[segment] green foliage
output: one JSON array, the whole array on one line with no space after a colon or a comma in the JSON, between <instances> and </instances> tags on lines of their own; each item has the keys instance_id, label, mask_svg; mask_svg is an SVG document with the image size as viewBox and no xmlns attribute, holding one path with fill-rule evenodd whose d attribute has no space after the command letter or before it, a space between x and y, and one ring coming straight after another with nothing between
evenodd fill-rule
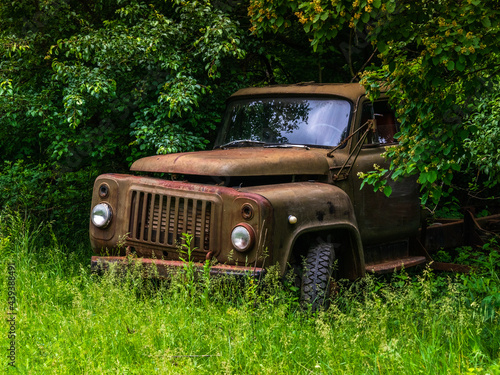
<instances>
[{"instance_id":1,"label":"green foliage","mask_svg":"<svg viewBox=\"0 0 500 375\"><path fill-rule=\"evenodd\" d=\"M186 120L198 106L201 100L212 92L211 85L217 84L231 58L243 58L244 52L240 47L240 33L235 22L206 2L147 2L138 1L94 2L86 7L68 2L49 1L44 3L44 10L29 7L27 1L15 6L6 2L0 8L7 17L3 22L5 30L0 36L0 43L3 48L2 65L6 67L0 75L0 99L2 103L2 129L6 134L14 132L16 141L24 133L24 149L15 142L3 142L9 158L32 156L63 163L77 153L83 154L82 165L95 164L106 159L129 153L127 147L129 143L137 146L141 153L181 151L205 147L202 135L216 126L212 115L205 122L199 121L199 117ZM23 7L26 13L18 16L36 23L31 29L18 29L22 21L12 16L12 7ZM37 16L42 11L47 11L47 18ZM107 18L93 17L98 13ZM179 137L179 141L171 139L174 135ZM68 17L74 20L68 24Z\"/></svg>"},{"instance_id":2,"label":"green foliage","mask_svg":"<svg viewBox=\"0 0 500 375\"><path fill-rule=\"evenodd\" d=\"M481 173L490 177L486 183L490 187L500 182L500 81L489 82L492 88L475 100L474 111L468 115L463 126L472 130L464 142L465 155L461 158L460 162L468 170L474 171L475 168Z\"/></svg>"},{"instance_id":3,"label":"green foliage","mask_svg":"<svg viewBox=\"0 0 500 375\"><path fill-rule=\"evenodd\" d=\"M98 171L91 168L84 168L71 173L56 166L50 166L46 164L35 164L28 159L28 161L19 160L15 162L5 161L0 170L4 170L0 175L0 207L7 207L11 209L45 221L55 221L54 231L60 235L71 233L71 238L88 239L86 226L75 226L74 223L87 223L91 197L91 187L95 178L97 177Z\"/></svg>"},{"instance_id":4,"label":"green foliage","mask_svg":"<svg viewBox=\"0 0 500 375\"><path fill-rule=\"evenodd\" d=\"M449 5L444 3L428 4L429 16L420 18L418 23L405 28L400 24L401 40L396 35L385 41L388 47L382 54L385 65L380 69L368 73L362 82L371 87L379 87L381 81L388 86L393 105L398 108L398 117L401 122L400 145L387 150L386 156L390 157L392 177L396 178L400 175L416 175L424 190L422 197L423 204L430 198L436 204L442 196L449 196L453 177L459 172L470 173L473 182L476 175L471 167L481 164L473 149L466 150L467 139L476 139L478 134L484 134L483 123L465 121L469 113L478 111L478 104L491 96L488 92L492 88L497 66L499 24L497 20L489 21L499 11L498 3L486 2L480 4L464 3ZM384 25L373 30L374 39L381 40L387 37ZM497 183L496 173L486 173L485 178L489 186ZM415 7L410 7L402 14L410 16L419 11L415 2Z\"/></svg>"},{"instance_id":5,"label":"green foliage","mask_svg":"<svg viewBox=\"0 0 500 375\"><path fill-rule=\"evenodd\" d=\"M301 24L314 50L327 49L343 31L350 30L350 37L363 38L380 60L380 64L369 66L361 76L361 81L368 89L372 97L376 97L382 87L387 87L392 106L396 108L401 126L399 145L388 149L385 155L392 159L388 173L377 173L362 177L377 189L383 179L389 177L396 179L402 176L416 175L423 188L422 203L430 199L436 204L443 195L448 195L453 178L459 171L468 173L475 169L484 175L483 181L490 187L498 183L498 151L498 131L497 102L492 103L497 96L500 21L498 1L405 1L383 0L329 1L323 0L290 2L278 0L252 0L249 9L254 32L259 35L269 32L285 34L292 25Z\"/></svg>"},{"instance_id":6,"label":"green foliage","mask_svg":"<svg viewBox=\"0 0 500 375\"><path fill-rule=\"evenodd\" d=\"M378 176L386 176L388 170L381 167L374 163L374 171L370 171L366 173L362 172L358 172L358 177L364 179L359 189L362 189L366 183L372 185L375 192L379 191L383 192L386 196L390 196L392 192L392 188L387 183L388 179L382 179Z\"/></svg>"},{"instance_id":7,"label":"green foliage","mask_svg":"<svg viewBox=\"0 0 500 375\"><path fill-rule=\"evenodd\" d=\"M498 354L500 347L498 306L491 303L498 295L498 253L480 253L470 252L469 262L478 266L477 273L461 276L435 274L429 270L415 274L403 271L383 278L367 277L356 282L339 281L334 302L328 310L312 315L298 310L297 293L283 287L276 268L263 280L212 277L207 285L203 277L193 284L198 292L190 294L182 272L166 283L140 277L142 271L135 266L125 273L113 268L102 276L91 275L88 268L88 251L80 243L67 248L59 242L49 226L37 226L18 214L2 213L0 217L0 309L8 311L5 285L8 279L7 264L15 264L17 321L16 332L16 368L7 367L7 356L0 357L0 364L7 373L67 374L82 373L130 373L139 374L162 373L267 373L271 374L308 373L395 373L399 374L432 373L497 373L500 369ZM6 353L9 342L2 338L0 346Z\"/></svg>"},{"instance_id":8,"label":"green foliage","mask_svg":"<svg viewBox=\"0 0 500 375\"><path fill-rule=\"evenodd\" d=\"M481 248L474 248L467 246L455 249L456 256L452 257L449 253L442 251L438 253L436 259L439 261L470 265L472 270L470 275L461 275L460 279L466 291L465 299L471 306L477 306L482 312L484 321L493 320L498 317L500 309L500 286L499 267L500 255L499 251L498 238L493 238Z\"/></svg>"},{"instance_id":9,"label":"green foliage","mask_svg":"<svg viewBox=\"0 0 500 375\"><path fill-rule=\"evenodd\" d=\"M195 248L193 246L192 241L195 236L183 233L183 242L180 246L179 252L181 253L180 259L183 263L183 276L184 280L183 284L185 287L186 293L186 297L192 300L195 296L196 292L195 275L196 271L192 257L192 252Z\"/></svg>"},{"instance_id":10,"label":"green foliage","mask_svg":"<svg viewBox=\"0 0 500 375\"><path fill-rule=\"evenodd\" d=\"M92 177L101 172L124 172L132 161L146 155L204 149L213 136L214 129L220 121L225 98L246 80L234 66L246 55L240 41L245 34L236 21L207 1L157 1L125 0L83 2L54 0L36 2L27 1L0 1L0 148L4 162L0 167L0 204L39 214L41 219L58 220L59 226L68 224L68 211L83 215L73 216L78 227L86 227ZM238 77L240 82L235 84L233 77Z\"/></svg>"}]
</instances>

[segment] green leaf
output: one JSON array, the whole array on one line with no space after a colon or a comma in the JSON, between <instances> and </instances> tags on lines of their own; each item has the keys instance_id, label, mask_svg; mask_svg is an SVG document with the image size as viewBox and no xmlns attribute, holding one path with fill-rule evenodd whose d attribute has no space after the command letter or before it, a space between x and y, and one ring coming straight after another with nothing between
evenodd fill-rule
<instances>
[{"instance_id":1,"label":"green leaf","mask_svg":"<svg viewBox=\"0 0 500 375\"><path fill-rule=\"evenodd\" d=\"M387 196L385 197L389 197L392 193L392 189L391 187L392 186L386 185L383 190L383 193Z\"/></svg>"},{"instance_id":2,"label":"green leaf","mask_svg":"<svg viewBox=\"0 0 500 375\"><path fill-rule=\"evenodd\" d=\"M414 154L416 155L420 155L424 150L424 147L420 145L418 145L414 150Z\"/></svg>"},{"instance_id":3,"label":"green leaf","mask_svg":"<svg viewBox=\"0 0 500 375\"><path fill-rule=\"evenodd\" d=\"M394 12L396 8L396 4L395 0L390 0L386 5L387 12L390 13L394 13Z\"/></svg>"},{"instance_id":4,"label":"green leaf","mask_svg":"<svg viewBox=\"0 0 500 375\"><path fill-rule=\"evenodd\" d=\"M387 44L383 41L377 41L377 48L381 54L385 52L387 48ZM392 66L391 72L392 71L393 71L395 66L395 62L394 61L390 61L392 62L388 65L391 67Z\"/></svg>"},{"instance_id":5,"label":"green leaf","mask_svg":"<svg viewBox=\"0 0 500 375\"><path fill-rule=\"evenodd\" d=\"M437 171L435 170L430 170L427 174L427 179L429 183L434 183L436 181L437 177Z\"/></svg>"},{"instance_id":6,"label":"green leaf","mask_svg":"<svg viewBox=\"0 0 500 375\"><path fill-rule=\"evenodd\" d=\"M451 151L453 147L453 145L451 144L447 146L443 152L443 153L446 157Z\"/></svg>"},{"instance_id":7,"label":"green leaf","mask_svg":"<svg viewBox=\"0 0 500 375\"><path fill-rule=\"evenodd\" d=\"M312 45L316 45L323 37L325 34L325 28L323 27L314 33L314 39Z\"/></svg>"},{"instance_id":8,"label":"green leaf","mask_svg":"<svg viewBox=\"0 0 500 375\"><path fill-rule=\"evenodd\" d=\"M426 172L422 172L422 174L421 172L418 179L419 183L424 184L427 182L427 174Z\"/></svg>"},{"instance_id":9,"label":"green leaf","mask_svg":"<svg viewBox=\"0 0 500 375\"><path fill-rule=\"evenodd\" d=\"M440 199L442 195L442 191L439 189L435 189L437 190L433 190L432 195L433 200L436 201Z\"/></svg>"}]
</instances>

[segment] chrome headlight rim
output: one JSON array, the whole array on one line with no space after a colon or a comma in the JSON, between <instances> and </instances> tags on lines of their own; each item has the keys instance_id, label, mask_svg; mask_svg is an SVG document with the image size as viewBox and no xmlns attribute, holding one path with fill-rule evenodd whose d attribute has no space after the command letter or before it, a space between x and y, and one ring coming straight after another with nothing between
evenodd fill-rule
<instances>
[{"instance_id":1,"label":"chrome headlight rim","mask_svg":"<svg viewBox=\"0 0 500 375\"><path fill-rule=\"evenodd\" d=\"M231 234L231 241L233 248L239 252L245 252L250 250L254 246L255 242L255 232L252 226L246 223L239 223L232 229Z\"/></svg>"},{"instance_id":2,"label":"chrome headlight rim","mask_svg":"<svg viewBox=\"0 0 500 375\"><path fill-rule=\"evenodd\" d=\"M92 210L91 216L91 220L94 226L101 229L108 227L112 219L113 213L110 205L104 202L103 202L94 206Z\"/></svg>"}]
</instances>

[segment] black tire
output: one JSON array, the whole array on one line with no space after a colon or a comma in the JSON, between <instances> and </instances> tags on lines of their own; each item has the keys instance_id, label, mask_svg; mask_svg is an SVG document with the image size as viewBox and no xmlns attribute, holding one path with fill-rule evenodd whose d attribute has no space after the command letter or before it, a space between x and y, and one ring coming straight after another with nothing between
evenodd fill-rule
<instances>
[{"instance_id":1,"label":"black tire","mask_svg":"<svg viewBox=\"0 0 500 375\"><path fill-rule=\"evenodd\" d=\"M322 307L328 307L332 284L332 280L333 266L335 258L334 246L330 243L320 243L313 245L309 250L304 265L301 284L301 302L304 307L311 306L312 311L316 311Z\"/></svg>"}]
</instances>

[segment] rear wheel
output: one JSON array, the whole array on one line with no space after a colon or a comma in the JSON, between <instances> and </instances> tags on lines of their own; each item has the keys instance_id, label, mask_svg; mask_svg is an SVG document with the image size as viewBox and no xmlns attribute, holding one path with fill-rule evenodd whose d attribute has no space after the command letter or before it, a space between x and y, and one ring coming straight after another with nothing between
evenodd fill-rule
<instances>
[{"instance_id":1,"label":"rear wheel","mask_svg":"<svg viewBox=\"0 0 500 375\"><path fill-rule=\"evenodd\" d=\"M313 311L317 311L321 307L328 307L329 299L332 287L332 280L333 266L335 258L334 246L330 243L319 243L312 246L309 250L305 260L304 269L302 274L301 289L301 303L305 306L310 305Z\"/></svg>"}]
</instances>

